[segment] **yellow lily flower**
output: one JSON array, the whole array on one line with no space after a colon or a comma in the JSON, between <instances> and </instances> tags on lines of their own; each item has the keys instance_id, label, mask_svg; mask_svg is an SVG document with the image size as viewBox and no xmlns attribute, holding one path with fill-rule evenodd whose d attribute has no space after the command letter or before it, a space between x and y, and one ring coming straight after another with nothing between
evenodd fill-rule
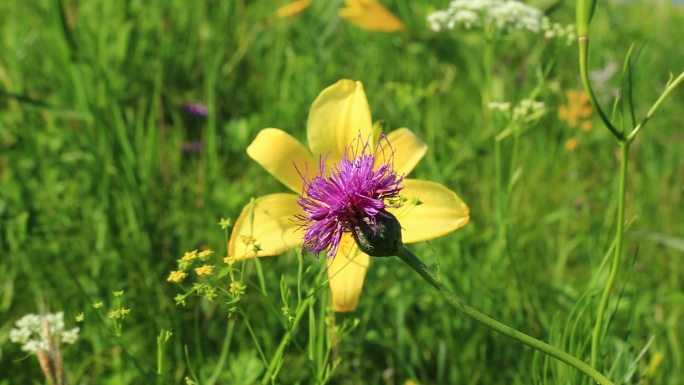
<instances>
[{"instance_id":1,"label":"yellow lily flower","mask_svg":"<svg viewBox=\"0 0 684 385\"><path fill-rule=\"evenodd\" d=\"M320 93L311 106L307 123L308 148L284 131L276 128L263 128L247 149L247 154L295 193L276 193L258 197L244 207L235 223L228 245L228 262L258 257L274 256L302 245L304 232L294 218L304 213L297 201L304 185L302 177L313 175L320 158L328 156L324 165L328 168L344 158L349 147L358 138L372 138L367 148L376 149L376 159L386 159L385 154L392 153L394 170L400 174L407 175L426 153L428 147L407 128L401 128L389 133L384 143L378 144L378 137L374 135L370 111L362 84L358 81L340 80ZM416 243L439 237L465 225L469 219L469 209L456 193L437 182L403 178L401 196L406 199L400 207L386 207L396 217L402 226L403 243ZM352 311L357 307L370 257L359 250L351 234L344 232L336 255L328 260L328 273L332 299L332 309L341 312Z\"/></svg>"},{"instance_id":2,"label":"yellow lily flower","mask_svg":"<svg viewBox=\"0 0 684 385\"><path fill-rule=\"evenodd\" d=\"M378 0L346 0L345 3L346 6L339 11L339 15L358 27L371 31L394 32L402 30L404 26L403 22L386 8Z\"/></svg>"},{"instance_id":3,"label":"yellow lily flower","mask_svg":"<svg viewBox=\"0 0 684 385\"><path fill-rule=\"evenodd\" d=\"M403 22L386 8L378 0L346 0L345 4L346 6L339 10L339 15L358 27L370 31L393 32L402 30L404 26ZM312 0L296 0L278 8L275 13L275 17L281 19L294 17L298 15L310 6Z\"/></svg>"}]
</instances>

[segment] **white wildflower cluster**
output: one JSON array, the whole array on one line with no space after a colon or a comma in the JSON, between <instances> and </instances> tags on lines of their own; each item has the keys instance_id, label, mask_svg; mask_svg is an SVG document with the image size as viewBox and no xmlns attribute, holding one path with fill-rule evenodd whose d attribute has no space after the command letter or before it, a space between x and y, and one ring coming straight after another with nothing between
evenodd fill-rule
<instances>
[{"instance_id":1,"label":"white wildflower cluster","mask_svg":"<svg viewBox=\"0 0 684 385\"><path fill-rule=\"evenodd\" d=\"M558 23L553 22L547 17L542 18L542 29L544 32L544 37L547 39L555 39L564 40L566 45L570 46L575 42L577 38L576 29L574 24L569 24L565 25Z\"/></svg>"},{"instance_id":2,"label":"white wildflower cluster","mask_svg":"<svg viewBox=\"0 0 684 385\"><path fill-rule=\"evenodd\" d=\"M509 102L498 102L494 101L496 102L490 102L488 105L489 109L494 111L498 111L504 113L508 111L509 111L511 106Z\"/></svg>"},{"instance_id":3,"label":"white wildflower cluster","mask_svg":"<svg viewBox=\"0 0 684 385\"><path fill-rule=\"evenodd\" d=\"M44 314L43 315L31 314L26 315L17 321L14 328L10 330L10 341L22 345L21 350L31 353L36 353L40 351L47 351L50 347L51 343L56 344L63 343L72 344L77 340L80 329L76 327L72 329L65 330L64 316L63 312Z\"/></svg>"},{"instance_id":4,"label":"white wildflower cluster","mask_svg":"<svg viewBox=\"0 0 684 385\"><path fill-rule=\"evenodd\" d=\"M502 102L498 101L490 102L488 106L490 110L499 112L511 119L519 122L532 120L539 117L544 113L545 107L544 103L536 100L528 99L524 99L514 106L513 106L508 102Z\"/></svg>"},{"instance_id":5,"label":"white wildflower cluster","mask_svg":"<svg viewBox=\"0 0 684 385\"><path fill-rule=\"evenodd\" d=\"M530 118L539 116L543 112L545 108L545 104L540 101L529 99L523 99L513 108L512 112L512 116L513 120L521 121L526 120Z\"/></svg>"},{"instance_id":6,"label":"white wildflower cluster","mask_svg":"<svg viewBox=\"0 0 684 385\"><path fill-rule=\"evenodd\" d=\"M538 34L542 29L543 13L538 9L515 0L452 0L446 10L434 12L428 15L427 20L433 30L438 32L447 29L453 29L458 26L468 29L485 29L491 26L504 33L514 30L528 30Z\"/></svg>"}]
</instances>

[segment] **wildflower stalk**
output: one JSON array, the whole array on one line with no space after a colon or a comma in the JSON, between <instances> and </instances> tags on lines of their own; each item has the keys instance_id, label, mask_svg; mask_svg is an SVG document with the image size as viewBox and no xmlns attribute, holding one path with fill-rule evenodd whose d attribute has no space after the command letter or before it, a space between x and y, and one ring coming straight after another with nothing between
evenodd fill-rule
<instances>
[{"instance_id":1,"label":"wildflower stalk","mask_svg":"<svg viewBox=\"0 0 684 385\"><path fill-rule=\"evenodd\" d=\"M635 124L633 104L631 100L631 79L630 84L629 106L634 126L629 133L616 129L611 120L602 109L594 93L588 74L589 26L593 12L596 6L596 0L577 0L577 21L580 77L584 88L589 95L592 106L598 113L602 121L619 143L620 155L619 187L618 194L618 207L616 215L616 227L615 246L611 261L610 268L596 313L596 319L591 338L590 366L595 367L598 361L600 343L604 330L603 322L610 294L617 275L624 242L627 171L630 145L643 127L648 122L671 92L684 81L684 73L682 73L674 80L670 79L665 89L640 122ZM631 67L628 63L632 55L632 48L630 48L625 63L625 69L631 77ZM618 98L615 103L615 107L620 102Z\"/></svg>"},{"instance_id":2,"label":"wildflower stalk","mask_svg":"<svg viewBox=\"0 0 684 385\"><path fill-rule=\"evenodd\" d=\"M492 33L486 29L485 30L483 40L482 60L483 70L483 80L484 80L481 92L481 101L483 114L486 120L488 120L490 115L489 107L492 97L492 71L494 52L494 38Z\"/></svg>"},{"instance_id":3,"label":"wildflower stalk","mask_svg":"<svg viewBox=\"0 0 684 385\"><path fill-rule=\"evenodd\" d=\"M424 263L419 260L416 256L403 246L400 246L397 252L397 256L405 263L415 271L429 284L436 290L454 307L469 317L482 324L494 330L557 359L575 368L590 377L597 383L601 385L613 385L613 382L591 366L577 358L551 345L536 339L494 319L463 303L450 292L433 274Z\"/></svg>"},{"instance_id":4,"label":"wildflower stalk","mask_svg":"<svg viewBox=\"0 0 684 385\"><path fill-rule=\"evenodd\" d=\"M579 59L580 76L583 86L590 98L593 109L597 111L600 118L604 124L618 141L622 141L625 139L623 134L614 127L606 113L603 111L591 86L588 73L588 52L589 40L588 36L578 33Z\"/></svg>"},{"instance_id":5,"label":"wildflower stalk","mask_svg":"<svg viewBox=\"0 0 684 385\"><path fill-rule=\"evenodd\" d=\"M592 332L591 345L591 352L590 365L596 366L598 358L599 344L601 339L603 328L603 321L610 293L615 281L619 267L619 263L624 241L625 210L626 192L626 186L630 143L627 141L620 141L620 170L619 179L618 202L615 249L611 260L611 264L608 277L605 283L600 302L597 311L596 321Z\"/></svg>"}]
</instances>

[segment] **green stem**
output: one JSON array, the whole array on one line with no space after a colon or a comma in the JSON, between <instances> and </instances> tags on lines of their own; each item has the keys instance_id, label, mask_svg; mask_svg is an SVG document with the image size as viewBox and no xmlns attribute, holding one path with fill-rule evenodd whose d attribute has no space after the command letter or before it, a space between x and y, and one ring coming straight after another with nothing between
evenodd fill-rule
<instances>
[{"instance_id":1,"label":"green stem","mask_svg":"<svg viewBox=\"0 0 684 385\"><path fill-rule=\"evenodd\" d=\"M634 139L638 133L652 117L661 105L674 89L678 87L684 80L684 72L682 72L677 78L667 84L666 88L653 105L643 119L634 129L628 136L627 140L630 142L634 140Z\"/></svg>"},{"instance_id":2,"label":"green stem","mask_svg":"<svg viewBox=\"0 0 684 385\"><path fill-rule=\"evenodd\" d=\"M492 86L492 67L494 52L494 46L493 39L489 33L485 32L482 54L483 74L483 85L481 91L481 98L483 114L485 120L489 120L490 113L489 104L491 102Z\"/></svg>"},{"instance_id":3,"label":"green stem","mask_svg":"<svg viewBox=\"0 0 684 385\"><path fill-rule=\"evenodd\" d=\"M402 246L398 251L398 257L415 271L427 282L443 296L451 305L476 321L492 329L553 357L577 369L588 376L601 385L614 385L611 381L602 374L584 362L573 356L557 348L523 333L494 319L459 301L430 271L427 266L408 250Z\"/></svg>"},{"instance_id":4,"label":"green stem","mask_svg":"<svg viewBox=\"0 0 684 385\"><path fill-rule=\"evenodd\" d=\"M619 183L616 239L614 252L612 256L611 264L609 274L604 286L602 296L597 311L596 323L592 332L591 347L591 354L590 365L596 366L598 359L600 341L602 336L604 315L611 290L618 272L619 264L623 246L625 218L626 182L627 178L629 149L630 145L626 140L620 143L620 153L621 159Z\"/></svg>"},{"instance_id":5,"label":"green stem","mask_svg":"<svg viewBox=\"0 0 684 385\"><path fill-rule=\"evenodd\" d=\"M585 90L589 95L592 106L598 113L603 123L619 141L624 141L624 135L615 128L601 107L591 86L588 74L588 69L587 65L588 59L588 49L589 41L587 36L579 36L578 40L579 52L579 58L580 76Z\"/></svg>"}]
</instances>

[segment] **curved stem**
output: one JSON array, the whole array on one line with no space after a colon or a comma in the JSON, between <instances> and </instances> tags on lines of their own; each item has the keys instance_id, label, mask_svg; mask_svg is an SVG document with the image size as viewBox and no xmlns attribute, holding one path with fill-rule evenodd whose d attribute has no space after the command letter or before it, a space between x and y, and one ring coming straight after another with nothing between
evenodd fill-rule
<instances>
[{"instance_id":1,"label":"curved stem","mask_svg":"<svg viewBox=\"0 0 684 385\"><path fill-rule=\"evenodd\" d=\"M415 271L429 284L435 289L454 307L476 321L498 332L508 336L520 342L555 358L577 369L588 376L601 385L614 385L609 379L593 368L577 358L559 349L519 331L496 320L461 302L431 273L427 266L423 263L413 254L409 250L402 246L398 251L398 257Z\"/></svg>"},{"instance_id":2,"label":"curved stem","mask_svg":"<svg viewBox=\"0 0 684 385\"><path fill-rule=\"evenodd\" d=\"M624 135L615 128L608 117L602 109L592 88L588 73L588 49L589 41L587 36L579 36L578 40L579 52L579 59L580 75L584 89L588 94L593 107L598 113L603 123L619 141L624 141Z\"/></svg>"},{"instance_id":3,"label":"curved stem","mask_svg":"<svg viewBox=\"0 0 684 385\"><path fill-rule=\"evenodd\" d=\"M602 336L604 315L610 293L614 283L618 271L620 258L622 251L624 236L625 214L626 186L629 150L630 145L628 141L620 142L621 167L620 165L618 200L618 204L615 247L611 262L609 274L603 290L602 296L597 311L597 318L592 332L591 347L591 354L590 365L596 366L598 358L600 340Z\"/></svg>"}]
</instances>

